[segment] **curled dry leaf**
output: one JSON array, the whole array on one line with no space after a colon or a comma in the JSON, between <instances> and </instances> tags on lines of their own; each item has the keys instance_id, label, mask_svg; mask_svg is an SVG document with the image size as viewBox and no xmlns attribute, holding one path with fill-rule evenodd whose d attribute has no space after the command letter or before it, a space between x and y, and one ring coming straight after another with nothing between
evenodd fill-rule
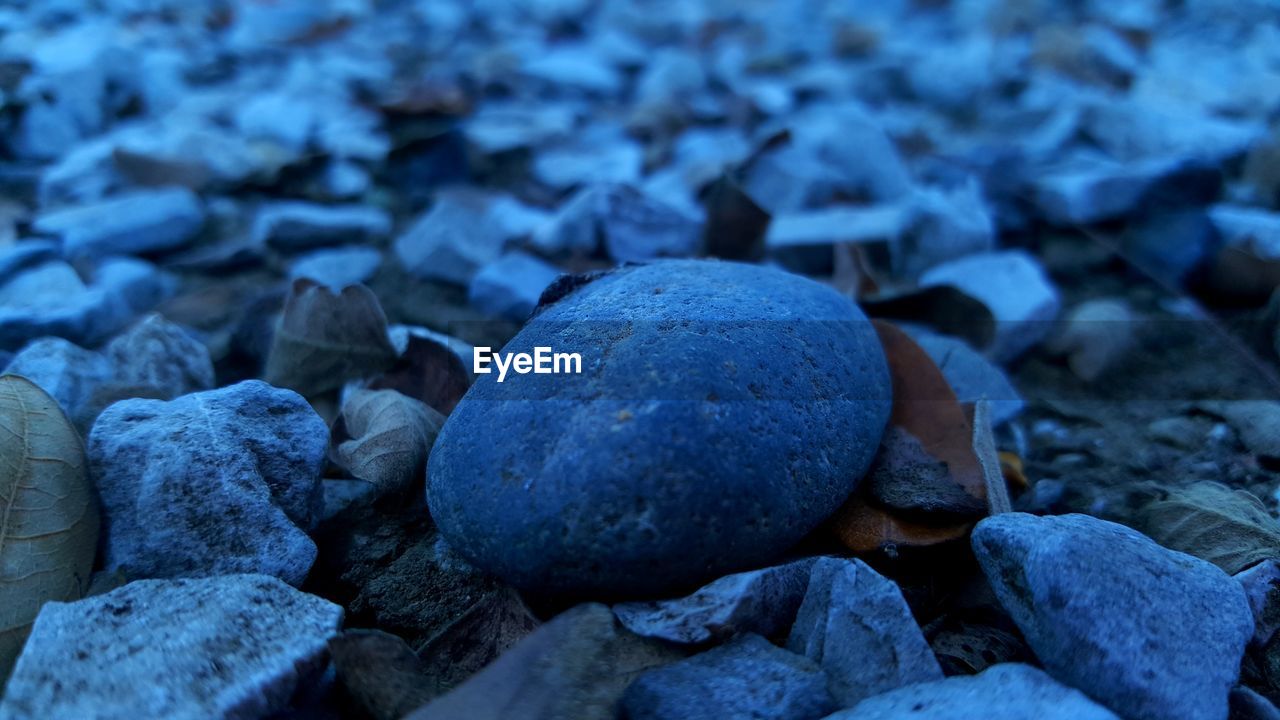
<instances>
[{"instance_id":1,"label":"curled dry leaf","mask_svg":"<svg viewBox=\"0 0 1280 720\"><path fill-rule=\"evenodd\" d=\"M1232 489L1218 483L1202 482L1170 493L1167 497L1150 502L1137 513L1138 528L1165 547L1190 554L1208 561L1232 575L1268 558L1280 558L1280 525L1270 515L1257 497L1246 491Z\"/></svg>"},{"instance_id":2,"label":"curled dry leaf","mask_svg":"<svg viewBox=\"0 0 1280 720\"><path fill-rule=\"evenodd\" d=\"M84 448L77 433L55 401L35 384L19 376L1 376L0 381L0 685L6 679L23 646L32 623L44 602L78 600L90 579L98 539L99 514L87 474Z\"/></svg>"},{"instance_id":3,"label":"curled dry leaf","mask_svg":"<svg viewBox=\"0 0 1280 720\"><path fill-rule=\"evenodd\" d=\"M391 369L371 381L368 386L373 389L391 389L422 402L440 413L449 414L469 388L471 379L467 368L457 354L444 344L433 339L415 334L410 334L404 351Z\"/></svg>"},{"instance_id":4,"label":"curled dry leaf","mask_svg":"<svg viewBox=\"0 0 1280 720\"><path fill-rule=\"evenodd\" d=\"M350 439L337 444L336 461L353 476L374 484L379 494L404 490L422 477L429 452L444 421L444 416L423 403L393 390L372 390L358 389L347 394L342 407L342 419Z\"/></svg>"},{"instance_id":5,"label":"curled dry leaf","mask_svg":"<svg viewBox=\"0 0 1280 720\"><path fill-rule=\"evenodd\" d=\"M338 388L347 380L375 375L389 368L396 362L397 354L388 336L387 320L374 293L362 285L347 286L338 294L328 287L304 278L295 281L285 302L283 313L273 339L263 378L271 384L292 389L307 397Z\"/></svg>"},{"instance_id":6,"label":"curled dry leaf","mask_svg":"<svg viewBox=\"0 0 1280 720\"><path fill-rule=\"evenodd\" d=\"M974 451L973 424L945 377L925 351L903 331L889 323L873 320L888 360L894 397L889 426L863 486L833 516L831 527L844 546L855 552L869 552L885 548L930 546L963 537L985 510L987 499L984 469Z\"/></svg>"}]
</instances>

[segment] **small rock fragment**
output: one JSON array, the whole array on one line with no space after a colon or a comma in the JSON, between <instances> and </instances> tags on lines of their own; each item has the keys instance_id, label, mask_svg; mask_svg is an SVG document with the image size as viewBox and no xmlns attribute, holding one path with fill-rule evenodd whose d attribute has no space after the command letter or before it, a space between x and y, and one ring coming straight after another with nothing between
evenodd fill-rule
<instances>
[{"instance_id":1,"label":"small rock fragment","mask_svg":"<svg viewBox=\"0 0 1280 720\"><path fill-rule=\"evenodd\" d=\"M543 290L561 274L558 268L530 254L516 251L509 253L496 261L485 266L472 278L469 291L469 299L472 305L488 315L522 322L527 319L536 307Z\"/></svg>"},{"instance_id":2,"label":"small rock fragment","mask_svg":"<svg viewBox=\"0 0 1280 720\"><path fill-rule=\"evenodd\" d=\"M106 569L121 569L130 577L189 577L250 571L278 577L300 586L316 556L316 546L306 534L322 511L320 478L328 443L328 429L307 403L295 393L252 380L216 390L191 394L169 401L132 399L113 404L98 417L88 438L90 468L101 497L108 530L104 549Z\"/></svg>"},{"instance_id":3,"label":"small rock fragment","mask_svg":"<svg viewBox=\"0 0 1280 720\"><path fill-rule=\"evenodd\" d=\"M1228 694L1237 679L1245 644L1253 633L1253 619L1243 589L1232 578L1205 561L1160 547L1148 538L1127 527L1083 515L1040 517L1019 513L1006 513L980 521L972 536L974 551L1001 604L1005 607L1048 672L1058 680L1079 689L1123 716L1137 720L1225 720L1228 712Z\"/></svg>"},{"instance_id":4,"label":"small rock fragment","mask_svg":"<svg viewBox=\"0 0 1280 720\"><path fill-rule=\"evenodd\" d=\"M972 255L933 267L920 277L920 287L950 286L982 302L990 311L995 321L995 335L987 352L1000 363L1011 360L1035 344L1047 334L1059 311L1060 301L1056 290L1048 279L1038 261L1026 252L1015 250Z\"/></svg>"},{"instance_id":5,"label":"small rock fragment","mask_svg":"<svg viewBox=\"0 0 1280 720\"><path fill-rule=\"evenodd\" d=\"M857 559L820 558L813 567L807 591L787 643L787 648L816 662L826 673L831 694L841 707L850 707L863 699L907 685L942 679L940 667L896 584L880 575Z\"/></svg>"},{"instance_id":6,"label":"small rock fragment","mask_svg":"<svg viewBox=\"0 0 1280 720\"><path fill-rule=\"evenodd\" d=\"M998 718L1002 720L1119 720L1118 716L1080 692L1057 682L1042 671L1029 665L1007 663L993 666L976 676L958 676L936 681L910 685L863 701L851 709L829 716L826 720L971 720L977 718Z\"/></svg>"},{"instance_id":7,"label":"small rock fragment","mask_svg":"<svg viewBox=\"0 0 1280 720\"><path fill-rule=\"evenodd\" d=\"M696 645L749 632L771 638L786 629L794 620L808 585L813 559L803 559L772 567L725 576L682 598L660 601L623 603L613 606L614 613L625 627L639 635L683 644Z\"/></svg>"},{"instance_id":8,"label":"small rock fragment","mask_svg":"<svg viewBox=\"0 0 1280 720\"><path fill-rule=\"evenodd\" d=\"M1280 458L1280 402L1267 400L1224 400L1220 401L1203 401L1196 404L1198 408L1222 418L1236 430L1245 446L1249 451L1263 457L1272 458Z\"/></svg>"},{"instance_id":9,"label":"small rock fragment","mask_svg":"<svg viewBox=\"0 0 1280 720\"><path fill-rule=\"evenodd\" d=\"M757 718L761 720L811 720L822 717L837 707L827 689L827 679L812 661L776 647L758 635L748 634L741 639L668 666L647 672L636 679L623 695L622 706L630 720L714 720L722 718Z\"/></svg>"},{"instance_id":10,"label":"small rock fragment","mask_svg":"<svg viewBox=\"0 0 1280 720\"><path fill-rule=\"evenodd\" d=\"M457 191L441 193L432 208L418 219L405 233L395 240L394 251L400 262L411 275L422 279L442 281L466 287L481 267L498 259L509 236L506 226L490 212L492 205L487 197L471 192Z\"/></svg>"},{"instance_id":11,"label":"small rock fragment","mask_svg":"<svg viewBox=\"0 0 1280 720\"><path fill-rule=\"evenodd\" d=\"M383 210L363 205L330 206L308 203L287 201L269 205L260 210L253 225L252 236L255 243L263 244L282 252L293 252L326 246L369 243L387 236L391 229L391 219Z\"/></svg>"},{"instance_id":12,"label":"small rock fragment","mask_svg":"<svg viewBox=\"0 0 1280 720\"><path fill-rule=\"evenodd\" d=\"M77 423L88 411L99 387L109 382L114 374L114 369L109 361L99 353L84 349L63 338L40 338L25 346L13 359L4 372L25 377L33 382L54 398L70 420Z\"/></svg>"},{"instance_id":13,"label":"small rock fragment","mask_svg":"<svg viewBox=\"0 0 1280 720\"><path fill-rule=\"evenodd\" d=\"M629 185L614 183L601 183L584 188L563 205L551 221L539 228L532 238L533 245L547 256L579 254L592 255L603 245L603 250L616 262L639 262L664 257L689 257L698 253L701 241L701 226L697 220Z\"/></svg>"},{"instance_id":14,"label":"small rock fragment","mask_svg":"<svg viewBox=\"0 0 1280 720\"><path fill-rule=\"evenodd\" d=\"M327 601L295 590L275 578L251 574L180 580L138 580L111 592L71 603L49 603L43 608L0 704L0 716L13 720L134 720L141 716L189 720L261 718L285 709L295 689L305 685L323 668L327 658L326 642L339 631L343 609Z\"/></svg>"},{"instance_id":15,"label":"small rock fragment","mask_svg":"<svg viewBox=\"0 0 1280 720\"><path fill-rule=\"evenodd\" d=\"M316 251L303 256L290 265L288 277L292 280L306 278L338 290L348 285L366 283L372 279L382 264L382 254L374 247L350 246Z\"/></svg>"},{"instance_id":16,"label":"small rock fragment","mask_svg":"<svg viewBox=\"0 0 1280 720\"><path fill-rule=\"evenodd\" d=\"M205 212L197 195L184 188L136 191L87 205L51 211L39 216L34 223L35 231L61 237L66 257L148 254L175 250L186 246L200 231L205 221Z\"/></svg>"},{"instance_id":17,"label":"small rock fragment","mask_svg":"<svg viewBox=\"0 0 1280 720\"><path fill-rule=\"evenodd\" d=\"M1264 647L1280 628L1280 563L1275 560L1266 560L1234 575L1244 589L1255 621L1255 628L1251 643L1258 647Z\"/></svg>"},{"instance_id":18,"label":"small rock fragment","mask_svg":"<svg viewBox=\"0 0 1280 720\"><path fill-rule=\"evenodd\" d=\"M1083 302L1071 310L1064 319L1062 331L1047 343L1047 350L1057 354L1066 355L1071 370L1081 379L1087 382L1094 382L1107 370L1115 366L1134 346L1135 326L1138 318L1123 299L1097 299Z\"/></svg>"}]
</instances>

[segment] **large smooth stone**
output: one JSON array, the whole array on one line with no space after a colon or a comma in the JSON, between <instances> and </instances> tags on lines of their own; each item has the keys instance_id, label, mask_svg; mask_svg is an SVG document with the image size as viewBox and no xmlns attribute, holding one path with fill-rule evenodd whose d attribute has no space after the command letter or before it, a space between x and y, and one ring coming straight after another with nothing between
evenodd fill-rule
<instances>
[{"instance_id":1,"label":"large smooth stone","mask_svg":"<svg viewBox=\"0 0 1280 720\"><path fill-rule=\"evenodd\" d=\"M540 311L503 352L529 352L539 346L582 355L582 374L481 375L448 419L431 453L428 487L430 510L448 541L473 563L528 591L631 598L685 589L723 574L769 563L831 515L865 474L887 421L891 392L886 362L872 326L853 302L817 283L773 269L723 262L676 260L619 269L573 291Z\"/></svg>"},{"instance_id":2,"label":"large smooth stone","mask_svg":"<svg viewBox=\"0 0 1280 720\"><path fill-rule=\"evenodd\" d=\"M973 549L999 601L1004 606L1049 674L1131 720L1225 720L1228 715L1228 694L1237 681L1244 648L1255 626L1244 590L1236 580L1204 560L1167 549L1128 527L1083 515L1040 517L1022 513L1005 513L980 521L972 535Z\"/></svg>"}]
</instances>

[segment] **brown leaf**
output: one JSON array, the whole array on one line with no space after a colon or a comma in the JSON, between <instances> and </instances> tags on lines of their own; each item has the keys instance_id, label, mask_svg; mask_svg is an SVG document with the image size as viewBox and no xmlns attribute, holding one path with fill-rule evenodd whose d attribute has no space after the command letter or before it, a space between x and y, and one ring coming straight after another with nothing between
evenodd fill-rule
<instances>
[{"instance_id":1,"label":"brown leaf","mask_svg":"<svg viewBox=\"0 0 1280 720\"><path fill-rule=\"evenodd\" d=\"M990 310L982 302L951 286L937 285L902 293L896 293L860 299L860 304L870 317L926 323L943 334L963 339L971 346L980 350L991 346L996 337L996 321Z\"/></svg>"},{"instance_id":2,"label":"brown leaf","mask_svg":"<svg viewBox=\"0 0 1280 720\"><path fill-rule=\"evenodd\" d=\"M396 352L387 335L387 320L376 298L370 290L362 285L347 286L338 294L326 286L304 278L293 283L268 356L264 379L273 385L291 388L305 396L314 395L340 387L347 380L375 375L392 366L396 360Z\"/></svg>"},{"instance_id":3,"label":"brown leaf","mask_svg":"<svg viewBox=\"0 0 1280 720\"><path fill-rule=\"evenodd\" d=\"M370 381L369 389L391 389L418 400L442 414L448 415L470 387L470 376L466 367L456 353L440 342L420 335L410 334L406 349L391 369Z\"/></svg>"},{"instance_id":4,"label":"brown leaf","mask_svg":"<svg viewBox=\"0 0 1280 720\"><path fill-rule=\"evenodd\" d=\"M349 630L328 642L338 681L351 699L373 720L397 720L443 693L444 689L432 681L425 666L402 638L377 630Z\"/></svg>"},{"instance_id":5,"label":"brown leaf","mask_svg":"<svg viewBox=\"0 0 1280 720\"><path fill-rule=\"evenodd\" d=\"M732 173L723 173L708 189L705 202L707 215L704 231L703 245L707 255L732 260L758 260L764 255L764 239L771 220L770 214L759 206L739 185Z\"/></svg>"},{"instance_id":6,"label":"brown leaf","mask_svg":"<svg viewBox=\"0 0 1280 720\"><path fill-rule=\"evenodd\" d=\"M1280 558L1280 526L1257 497L1243 490L1234 490L1218 483L1202 482L1171 493L1168 497L1150 502L1138 512L1136 520L1140 530L1165 547L1190 554L1211 562L1231 575L1269 558Z\"/></svg>"},{"instance_id":7,"label":"brown leaf","mask_svg":"<svg viewBox=\"0 0 1280 720\"><path fill-rule=\"evenodd\" d=\"M337 444L335 453L337 462L354 477L375 484L377 494L405 490L422 479L429 451L444 421L442 415L419 401L392 390L371 390L357 389L347 394L342 406L343 425L350 438Z\"/></svg>"},{"instance_id":8,"label":"brown leaf","mask_svg":"<svg viewBox=\"0 0 1280 720\"><path fill-rule=\"evenodd\" d=\"M99 522L98 511L86 470L83 442L54 400L35 384L17 375L0 376L0 687L21 651L32 622L45 602L78 600L89 583L96 550Z\"/></svg>"},{"instance_id":9,"label":"brown leaf","mask_svg":"<svg viewBox=\"0 0 1280 720\"><path fill-rule=\"evenodd\" d=\"M432 638L421 648L419 654L424 660L424 669L443 692L454 687L488 665L538 627L539 623L514 591L508 590L488 595Z\"/></svg>"},{"instance_id":10,"label":"brown leaf","mask_svg":"<svg viewBox=\"0 0 1280 720\"><path fill-rule=\"evenodd\" d=\"M888 427L868 475L875 480L865 483L832 518L832 529L843 544L855 552L934 545L964 537L987 502L985 474L973 447L974 437L973 425L946 379L927 353L900 329L889 323L873 320L888 361L894 398Z\"/></svg>"}]
</instances>

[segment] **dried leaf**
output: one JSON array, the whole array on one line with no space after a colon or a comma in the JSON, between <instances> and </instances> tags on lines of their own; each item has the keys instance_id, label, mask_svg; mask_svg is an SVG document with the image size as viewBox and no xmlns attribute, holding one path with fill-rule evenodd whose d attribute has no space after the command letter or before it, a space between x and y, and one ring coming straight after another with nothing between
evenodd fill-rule
<instances>
[{"instance_id":1,"label":"dried leaf","mask_svg":"<svg viewBox=\"0 0 1280 720\"><path fill-rule=\"evenodd\" d=\"M758 260L764 255L764 239L772 217L744 192L732 173L724 173L708 188L705 202L707 213L707 220L704 227L703 245L709 256L735 260Z\"/></svg>"},{"instance_id":2,"label":"dried leaf","mask_svg":"<svg viewBox=\"0 0 1280 720\"><path fill-rule=\"evenodd\" d=\"M7 677L44 602L78 600L89 583L96 550L99 522L98 511L86 470L82 440L53 399L28 379L12 375L0 377L0 686Z\"/></svg>"},{"instance_id":3,"label":"dried leaf","mask_svg":"<svg viewBox=\"0 0 1280 720\"><path fill-rule=\"evenodd\" d=\"M445 415L449 414L470 387L470 376L466 367L456 353L445 345L430 338L411 334L404 352L390 370L370 382L370 389L391 389L424 403L431 408Z\"/></svg>"},{"instance_id":4,"label":"dried leaf","mask_svg":"<svg viewBox=\"0 0 1280 720\"><path fill-rule=\"evenodd\" d=\"M354 477L375 484L378 494L406 489L422 478L429 451L444 421L442 415L419 401L392 390L358 390L348 393L342 407L342 417L345 428L351 439L338 443L335 454L337 462Z\"/></svg>"},{"instance_id":5,"label":"dried leaf","mask_svg":"<svg viewBox=\"0 0 1280 720\"><path fill-rule=\"evenodd\" d=\"M514 591L508 589L502 592L490 594L425 643L418 653L424 659L424 669L443 694L481 670L537 628L539 623Z\"/></svg>"},{"instance_id":6,"label":"dried leaf","mask_svg":"<svg viewBox=\"0 0 1280 720\"><path fill-rule=\"evenodd\" d=\"M894 398L889 426L865 484L833 517L832 529L844 545L856 553L895 549L900 546L921 547L963 538L987 504L986 483L981 463L973 450L973 425L945 377L923 349L903 331L889 323L874 321L889 364ZM896 497L900 495L915 495L914 499Z\"/></svg>"},{"instance_id":7,"label":"dried leaf","mask_svg":"<svg viewBox=\"0 0 1280 720\"><path fill-rule=\"evenodd\" d=\"M985 490L991 515L1012 512L1012 508L1000 458L995 445L989 401L982 399L973 406L972 414L973 434L973 450L979 461L983 472Z\"/></svg>"},{"instance_id":8,"label":"dried leaf","mask_svg":"<svg viewBox=\"0 0 1280 720\"><path fill-rule=\"evenodd\" d=\"M338 681L352 700L373 720L398 720L442 693L443 689L431 681L426 668L405 641L397 636L377 630L349 630L328 642L335 667Z\"/></svg>"},{"instance_id":9,"label":"dried leaf","mask_svg":"<svg viewBox=\"0 0 1280 720\"><path fill-rule=\"evenodd\" d=\"M340 387L346 380L374 375L394 365L397 355L387 335L387 320L374 294L362 285L347 286L338 294L328 287L304 278L293 283L268 357L264 379L273 385L291 388L307 397Z\"/></svg>"},{"instance_id":10,"label":"dried leaf","mask_svg":"<svg viewBox=\"0 0 1280 720\"><path fill-rule=\"evenodd\" d=\"M1137 513L1139 528L1163 546L1199 557L1214 564L1233 575L1265 559L1280 558L1280 525L1269 514L1260 500L1247 491L1232 489L1218 483L1202 482L1173 492L1166 498L1154 500Z\"/></svg>"}]
</instances>

